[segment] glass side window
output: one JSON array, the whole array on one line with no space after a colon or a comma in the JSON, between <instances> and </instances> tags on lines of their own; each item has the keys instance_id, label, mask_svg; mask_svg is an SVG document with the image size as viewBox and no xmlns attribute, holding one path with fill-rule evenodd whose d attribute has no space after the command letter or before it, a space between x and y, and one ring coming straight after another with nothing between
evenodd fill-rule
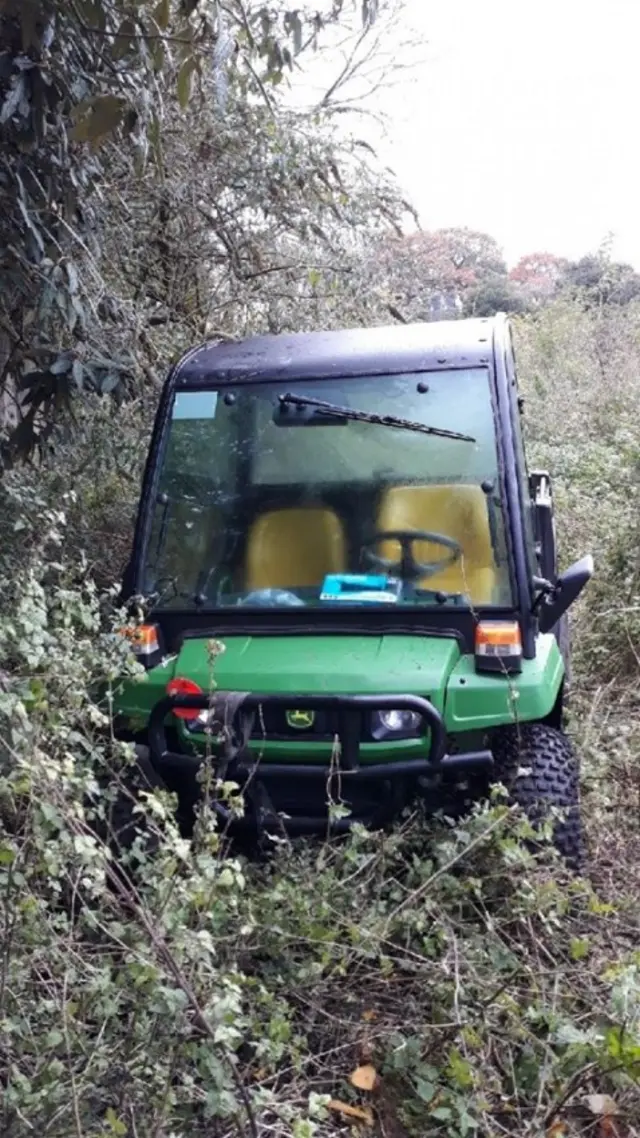
<instances>
[{"instance_id":1,"label":"glass side window","mask_svg":"<svg viewBox=\"0 0 640 1138\"><path fill-rule=\"evenodd\" d=\"M512 594L507 558L489 375L485 368L427 373L279 383L242 384L217 390L179 392L175 397L153 508L142 587L162 607L402 605L407 606L511 606Z\"/></svg>"}]
</instances>

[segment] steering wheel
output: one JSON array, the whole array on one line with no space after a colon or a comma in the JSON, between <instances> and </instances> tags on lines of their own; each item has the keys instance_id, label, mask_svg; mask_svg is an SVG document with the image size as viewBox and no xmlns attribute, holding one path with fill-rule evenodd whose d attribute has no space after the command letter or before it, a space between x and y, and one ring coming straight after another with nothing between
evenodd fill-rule
<instances>
[{"instance_id":1,"label":"steering wheel","mask_svg":"<svg viewBox=\"0 0 640 1138\"><path fill-rule=\"evenodd\" d=\"M371 538L363 542L366 560L373 566L399 576L402 580L410 582L433 576L453 565L462 556L462 549L459 543L450 537L429 531L413 530L389 530L375 533ZM418 562L413 555L412 546L415 541L427 542L442 546L450 552L438 561L426 563ZM380 557L371 549L384 541L397 541L401 549L401 558L397 561Z\"/></svg>"}]
</instances>

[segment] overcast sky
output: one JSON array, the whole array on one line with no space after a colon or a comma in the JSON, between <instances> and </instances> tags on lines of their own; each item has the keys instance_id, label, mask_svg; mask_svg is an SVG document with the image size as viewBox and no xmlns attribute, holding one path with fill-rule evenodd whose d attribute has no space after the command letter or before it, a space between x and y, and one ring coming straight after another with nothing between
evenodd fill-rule
<instances>
[{"instance_id":1,"label":"overcast sky","mask_svg":"<svg viewBox=\"0 0 640 1138\"><path fill-rule=\"evenodd\" d=\"M640 0L439 0L406 0L407 14L423 46L424 64L382 100L391 128L390 138L376 137L377 145L419 210L423 228L464 225L489 232L499 240L510 263L526 252L545 250L574 258L597 248L609 232L614 234L614 254L640 266Z\"/></svg>"}]
</instances>

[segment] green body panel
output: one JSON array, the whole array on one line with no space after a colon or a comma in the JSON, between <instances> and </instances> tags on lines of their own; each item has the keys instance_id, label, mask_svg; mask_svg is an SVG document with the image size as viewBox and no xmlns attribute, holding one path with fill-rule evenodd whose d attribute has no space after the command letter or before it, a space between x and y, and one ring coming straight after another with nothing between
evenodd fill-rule
<instances>
[{"instance_id":1,"label":"green body panel","mask_svg":"<svg viewBox=\"0 0 640 1138\"><path fill-rule=\"evenodd\" d=\"M445 718L447 729L453 733L488 729L518 720L531 722L545 718L553 709L565 674L564 663L555 637L551 633L537 636L535 660L523 660L522 673L509 677L497 673L493 675L476 673L472 656L461 656L451 674L446 697Z\"/></svg>"},{"instance_id":2,"label":"green body panel","mask_svg":"<svg viewBox=\"0 0 640 1138\"><path fill-rule=\"evenodd\" d=\"M231 636L224 639L225 651L212 662L208 640L186 639L179 653L147 673L140 681L123 683L116 700L116 711L134 728L143 730L152 706L164 695L167 683L176 676L187 677L204 689L232 690L267 693L316 694L408 694L428 697L444 717L448 732L459 734L482 731L514 721L537 721L552 712L564 675L564 666L555 638L550 634L538 637L536 659L524 661L520 675L476 674L473 656L461 655L457 640L450 638L403 635L304 636L270 637ZM265 760L322 761L331 752L326 743L305 740L303 733L296 741L260 740L254 745ZM361 761L387 761L415 757L425 748L423 739L362 743Z\"/></svg>"}]
</instances>

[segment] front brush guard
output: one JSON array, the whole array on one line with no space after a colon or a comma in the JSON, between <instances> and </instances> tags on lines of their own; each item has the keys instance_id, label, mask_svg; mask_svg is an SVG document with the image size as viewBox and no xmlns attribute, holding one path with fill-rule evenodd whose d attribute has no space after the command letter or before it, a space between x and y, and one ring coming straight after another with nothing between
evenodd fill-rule
<instances>
[{"instance_id":1,"label":"front brush guard","mask_svg":"<svg viewBox=\"0 0 640 1138\"><path fill-rule=\"evenodd\" d=\"M379 826L390 820L398 811L397 795L392 793L374 816L335 818L326 815L279 817L273 809L265 784L274 779L299 780L318 780L325 790L325 801L334 780L342 786L370 781L396 783L460 770L485 768L494 765L490 750L453 755L446 754L446 732L440 712L427 699L412 695L305 695L228 692L167 695L156 703L149 718L148 733L151 762L160 776L164 768L180 766L198 772L204 760L203 756L169 751L167 744L165 720L177 708L211 712L212 734L219 728L219 734L211 748L218 776L237 783L252 803L257 828L273 821L290 835L348 831L356 821L369 826ZM267 706L332 711L336 714L340 746L332 763L274 763L257 759L249 753L248 744L258 708ZM390 710L404 710L417 713L430 734L425 758L360 765L361 726L364 714ZM235 822L231 812L217 800L212 806L226 826Z\"/></svg>"}]
</instances>

